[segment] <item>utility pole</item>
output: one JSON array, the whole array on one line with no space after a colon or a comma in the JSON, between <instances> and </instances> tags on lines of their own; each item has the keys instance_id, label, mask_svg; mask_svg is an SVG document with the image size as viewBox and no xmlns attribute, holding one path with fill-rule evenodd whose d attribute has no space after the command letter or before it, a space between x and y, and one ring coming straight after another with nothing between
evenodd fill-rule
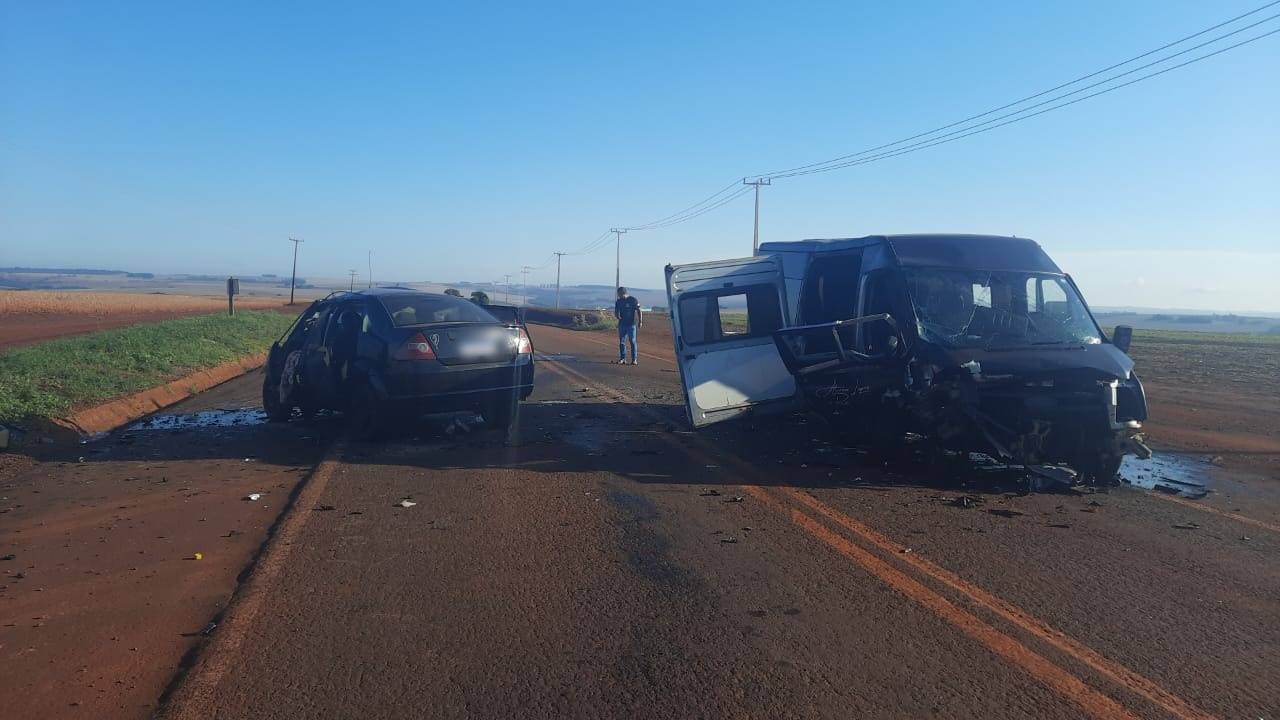
<instances>
[{"instance_id":1,"label":"utility pole","mask_svg":"<svg viewBox=\"0 0 1280 720\"><path fill-rule=\"evenodd\" d=\"M354 291L354 281L357 275L358 275L358 271L354 269L349 270L350 280L349 291Z\"/></svg>"},{"instance_id":2,"label":"utility pole","mask_svg":"<svg viewBox=\"0 0 1280 720\"><path fill-rule=\"evenodd\" d=\"M520 305L527 305L527 277L532 268L529 266L522 266L521 272L522 276L522 292Z\"/></svg>"},{"instance_id":3,"label":"utility pole","mask_svg":"<svg viewBox=\"0 0 1280 720\"><path fill-rule=\"evenodd\" d=\"M371 257L372 251L368 249L367 264L368 271L367 278L368 283L367 287L372 289L372 280L371 261Z\"/></svg>"},{"instance_id":4,"label":"utility pole","mask_svg":"<svg viewBox=\"0 0 1280 720\"><path fill-rule=\"evenodd\" d=\"M753 185L755 188L755 205L754 222L753 245L753 255L758 252L759 242L759 222L760 200L760 186L771 186L771 178L765 178L761 177L753 181L743 180L744 185Z\"/></svg>"},{"instance_id":5,"label":"utility pole","mask_svg":"<svg viewBox=\"0 0 1280 720\"><path fill-rule=\"evenodd\" d=\"M567 253L561 252L555 252L557 265L556 278L555 308L560 309L560 295L561 273L561 257Z\"/></svg>"},{"instance_id":6,"label":"utility pole","mask_svg":"<svg viewBox=\"0 0 1280 720\"><path fill-rule=\"evenodd\" d=\"M620 251L621 235L626 233L628 229L622 229L614 228L610 231L615 233L616 239L616 252L615 279L614 288L620 287Z\"/></svg>"},{"instance_id":7,"label":"utility pole","mask_svg":"<svg viewBox=\"0 0 1280 720\"><path fill-rule=\"evenodd\" d=\"M505 281L504 284L504 303L509 305L510 280L512 276L509 274L504 274Z\"/></svg>"},{"instance_id":8,"label":"utility pole","mask_svg":"<svg viewBox=\"0 0 1280 720\"><path fill-rule=\"evenodd\" d=\"M295 244L293 259L293 267L291 283L291 288L289 305L294 305L294 291L296 283L296 268L298 245L304 241L300 239L292 238L288 239Z\"/></svg>"}]
</instances>

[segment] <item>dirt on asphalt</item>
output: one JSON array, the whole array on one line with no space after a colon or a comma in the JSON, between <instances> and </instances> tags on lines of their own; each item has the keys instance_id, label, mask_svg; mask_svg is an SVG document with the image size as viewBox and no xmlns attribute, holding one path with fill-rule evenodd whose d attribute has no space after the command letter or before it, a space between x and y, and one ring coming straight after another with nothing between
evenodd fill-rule
<instances>
[{"instance_id":1,"label":"dirt on asphalt","mask_svg":"<svg viewBox=\"0 0 1280 720\"><path fill-rule=\"evenodd\" d=\"M199 644L202 632L226 606L240 574L249 566L293 491L329 442L328 428L268 424L257 408L261 375L254 373L167 409L164 413L79 447L38 449L44 457L0 455L0 509L0 557L0 606L0 692L9 718L87 717L148 717L189 651ZM251 493L263 494L257 502L243 499Z\"/></svg>"},{"instance_id":2,"label":"dirt on asphalt","mask_svg":"<svg viewBox=\"0 0 1280 720\"><path fill-rule=\"evenodd\" d=\"M291 512L291 530L266 581L243 590L229 619L205 637L198 632L225 607L280 509L336 435L336 418L264 425L253 414L197 412L255 405L260 376L237 380L198 398L150 428L107 437L84 453L85 461L19 461L7 469L0 518L0 554L12 553L0 594L0 660L0 696L19 699L16 717L147 717L176 676L165 717L1124 717L1275 717L1280 710L1280 486L1267 455L1247 455L1224 423L1227 440L1202 446L1152 423L1156 446L1224 455L1195 468L1216 492L1196 501L1125 487L1099 493L1022 494L1014 481L977 474L949 477L912 462L884 465L856 443L801 415L686 430L668 327L653 321L644 327L639 367L610 365L617 346L608 334L533 327L539 377L514 439L482 428L445 435L440 424L419 424L377 444L349 444ZM1158 373L1147 373L1154 407L1175 402ZM253 489L266 489L265 508L238 499ZM37 558L29 576L11 581L23 559ZM201 562L180 557L212 546ZM1184 393L1215 392L1177 381ZM1264 400L1258 414L1276 420Z\"/></svg>"}]
</instances>

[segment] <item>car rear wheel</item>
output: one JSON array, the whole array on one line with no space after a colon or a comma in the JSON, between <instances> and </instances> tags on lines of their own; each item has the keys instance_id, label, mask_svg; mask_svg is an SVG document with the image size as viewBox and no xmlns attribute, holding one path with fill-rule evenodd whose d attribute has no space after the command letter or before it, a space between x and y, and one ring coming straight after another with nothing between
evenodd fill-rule
<instances>
[{"instance_id":1,"label":"car rear wheel","mask_svg":"<svg viewBox=\"0 0 1280 720\"><path fill-rule=\"evenodd\" d=\"M286 422L290 417L293 410L293 405L281 401L280 396L279 381L274 382L269 375L264 381L262 393L262 403L264 411L269 421L276 422Z\"/></svg>"},{"instance_id":2,"label":"car rear wheel","mask_svg":"<svg viewBox=\"0 0 1280 720\"><path fill-rule=\"evenodd\" d=\"M385 428L385 408L372 388L367 385L361 385L354 393L347 414L347 424L349 433L358 440L372 440L381 435Z\"/></svg>"},{"instance_id":3,"label":"car rear wheel","mask_svg":"<svg viewBox=\"0 0 1280 720\"><path fill-rule=\"evenodd\" d=\"M504 396L489 403L482 413L486 425L492 429L508 432L514 428L518 417L519 403L515 396L509 397Z\"/></svg>"},{"instance_id":4,"label":"car rear wheel","mask_svg":"<svg viewBox=\"0 0 1280 720\"><path fill-rule=\"evenodd\" d=\"M1113 486L1120 484L1119 471L1123 460L1123 456L1110 453L1104 453L1092 458L1077 469L1086 483L1095 486Z\"/></svg>"}]
</instances>

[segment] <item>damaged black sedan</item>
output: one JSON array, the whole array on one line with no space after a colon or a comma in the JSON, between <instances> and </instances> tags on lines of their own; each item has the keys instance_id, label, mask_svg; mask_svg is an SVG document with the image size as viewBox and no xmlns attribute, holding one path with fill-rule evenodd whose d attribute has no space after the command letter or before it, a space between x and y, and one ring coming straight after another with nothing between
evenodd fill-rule
<instances>
[{"instance_id":1,"label":"damaged black sedan","mask_svg":"<svg viewBox=\"0 0 1280 720\"><path fill-rule=\"evenodd\" d=\"M263 388L263 407L271 420L287 420L296 409L307 415L322 409L344 412L354 435L367 438L423 415L456 412L479 413L488 425L508 430L517 417L519 402L532 393L534 373L533 346L518 312L500 320L489 309L455 297L400 288L381 288L334 294L309 306L270 351Z\"/></svg>"},{"instance_id":2,"label":"damaged black sedan","mask_svg":"<svg viewBox=\"0 0 1280 720\"><path fill-rule=\"evenodd\" d=\"M981 454L1040 472L1063 471L1093 484L1113 482L1124 454L1149 455L1139 432L1147 414L1145 394L1127 352L1132 330L1120 326L1109 338L1096 322L1074 282L1033 241L1021 238L971 235L903 235L763 244L755 257L666 268L675 340L690 421L697 427L746 413L803 405L824 414L875 447L891 447L914 435L943 451Z\"/></svg>"}]
</instances>

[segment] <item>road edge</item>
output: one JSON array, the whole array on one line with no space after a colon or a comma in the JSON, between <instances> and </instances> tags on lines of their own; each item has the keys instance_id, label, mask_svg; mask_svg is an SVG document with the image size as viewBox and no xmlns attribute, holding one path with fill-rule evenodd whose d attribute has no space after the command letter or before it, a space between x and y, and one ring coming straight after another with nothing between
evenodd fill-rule
<instances>
[{"instance_id":1,"label":"road edge","mask_svg":"<svg viewBox=\"0 0 1280 720\"><path fill-rule=\"evenodd\" d=\"M262 352L201 370L149 389L76 412L66 417L53 420L53 424L65 430L71 430L83 436L110 431L228 381L252 372L265 364L268 353Z\"/></svg>"},{"instance_id":2,"label":"road edge","mask_svg":"<svg viewBox=\"0 0 1280 720\"><path fill-rule=\"evenodd\" d=\"M212 620L214 629L209 641L198 644L190 650L159 699L157 709L151 717L163 720L179 720L210 717L216 704L216 693L222 679L235 662L245 638L252 630L267 595L289 560L295 540L299 537L319 499L339 465L346 446L345 441L340 440L329 449L311 472L295 486L288 503L271 527L254 557L239 576L237 584L224 608Z\"/></svg>"}]
</instances>

